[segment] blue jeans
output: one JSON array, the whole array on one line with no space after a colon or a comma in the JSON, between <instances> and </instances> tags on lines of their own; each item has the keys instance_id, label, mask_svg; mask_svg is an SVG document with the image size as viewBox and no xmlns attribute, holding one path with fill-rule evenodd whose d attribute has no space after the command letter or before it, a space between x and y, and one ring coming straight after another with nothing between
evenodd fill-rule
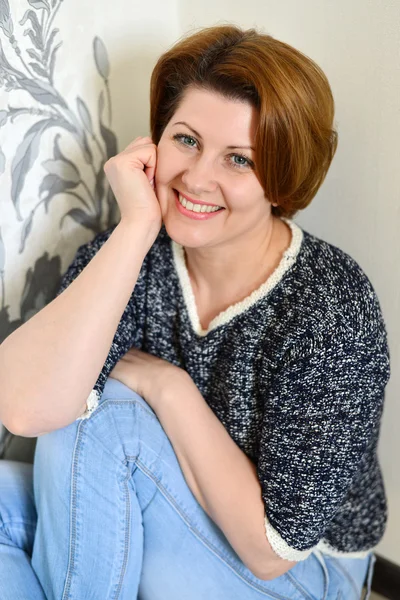
<instances>
[{"instance_id":1,"label":"blue jeans","mask_svg":"<svg viewBox=\"0 0 400 600\"><path fill-rule=\"evenodd\" d=\"M97 408L88 419L78 420L68 426L37 438L34 465L4 460L0 462L0 597L4 600L206 600L255 600L267 598L277 600L360 600L364 580L371 581L374 559L373 553L366 559L331 558L316 552L283 575L271 581L264 581L254 576L239 558L223 534L198 503L187 484L171 444L154 412L143 399L119 381L109 377Z\"/></svg>"}]
</instances>

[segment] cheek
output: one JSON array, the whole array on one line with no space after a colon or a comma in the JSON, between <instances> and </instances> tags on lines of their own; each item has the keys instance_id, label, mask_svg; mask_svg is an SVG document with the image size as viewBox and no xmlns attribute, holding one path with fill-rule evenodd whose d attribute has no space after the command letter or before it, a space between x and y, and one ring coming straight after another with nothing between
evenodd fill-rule
<instances>
[{"instance_id":1,"label":"cheek","mask_svg":"<svg viewBox=\"0 0 400 600\"><path fill-rule=\"evenodd\" d=\"M226 197L229 198L229 205L234 210L237 215L263 215L268 207L268 203L265 197L262 188L258 185L253 185L248 181L237 179L232 187L232 184L225 188Z\"/></svg>"},{"instance_id":2,"label":"cheek","mask_svg":"<svg viewBox=\"0 0 400 600\"><path fill-rule=\"evenodd\" d=\"M254 187L247 181L245 181L246 177L232 177L225 188L226 192L230 199L230 202L236 210L247 210L254 205L255 192Z\"/></svg>"}]
</instances>

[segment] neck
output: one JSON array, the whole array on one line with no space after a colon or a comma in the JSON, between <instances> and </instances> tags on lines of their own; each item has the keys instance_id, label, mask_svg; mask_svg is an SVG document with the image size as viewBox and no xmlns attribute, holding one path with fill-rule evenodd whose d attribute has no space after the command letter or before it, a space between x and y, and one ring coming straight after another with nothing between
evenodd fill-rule
<instances>
[{"instance_id":1,"label":"neck","mask_svg":"<svg viewBox=\"0 0 400 600\"><path fill-rule=\"evenodd\" d=\"M186 264L193 288L205 295L211 294L215 298L225 298L243 290L243 284L257 277L261 278L259 284L263 281L262 276L266 269L271 266L271 260L274 254L273 249L277 224L280 220L271 215L266 228L265 222L246 236L229 240L225 245L209 248L185 248Z\"/></svg>"}]
</instances>

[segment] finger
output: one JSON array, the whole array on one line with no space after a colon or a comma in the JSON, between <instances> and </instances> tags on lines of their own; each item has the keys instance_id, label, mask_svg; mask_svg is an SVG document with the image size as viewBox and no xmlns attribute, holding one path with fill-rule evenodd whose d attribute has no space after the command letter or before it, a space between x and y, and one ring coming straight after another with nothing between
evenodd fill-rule
<instances>
[{"instance_id":1,"label":"finger","mask_svg":"<svg viewBox=\"0 0 400 600\"><path fill-rule=\"evenodd\" d=\"M155 151L151 153L149 160L146 165L145 170L146 176L148 177L149 181L153 188L154 190L155 184L155 174L157 162L157 156L156 151Z\"/></svg>"},{"instance_id":2,"label":"finger","mask_svg":"<svg viewBox=\"0 0 400 600\"><path fill-rule=\"evenodd\" d=\"M150 137L146 137L144 138L140 138L141 143L140 146L143 147L149 146L149 150L146 154L146 158L141 157L141 161L144 165L144 172L153 189L155 189L155 175L157 160L156 146L155 145ZM138 137L133 142L126 147L120 154L130 156L132 152L132 150L137 149L138 145L137 143Z\"/></svg>"},{"instance_id":3,"label":"finger","mask_svg":"<svg viewBox=\"0 0 400 600\"><path fill-rule=\"evenodd\" d=\"M147 136L146 137L138 136L133 141L129 143L123 151L129 150L140 145L153 144L151 137Z\"/></svg>"},{"instance_id":4,"label":"finger","mask_svg":"<svg viewBox=\"0 0 400 600\"><path fill-rule=\"evenodd\" d=\"M137 145L138 141L140 141L142 139L140 136L136 138L125 147L123 151L125 152L126 151L130 149L136 145Z\"/></svg>"}]
</instances>

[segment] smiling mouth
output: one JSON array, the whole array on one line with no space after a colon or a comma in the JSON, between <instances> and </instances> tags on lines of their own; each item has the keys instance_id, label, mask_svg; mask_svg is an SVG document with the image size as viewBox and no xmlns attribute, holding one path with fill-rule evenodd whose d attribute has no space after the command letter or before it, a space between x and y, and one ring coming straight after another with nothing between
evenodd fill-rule
<instances>
[{"instance_id":1,"label":"smiling mouth","mask_svg":"<svg viewBox=\"0 0 400 600\"><path fill-rule=\"evenodd\" d=\"M198 203L187 200L185 197L176 190L179 203L187 210L197 213L210 213L219 211L225 208L215 205L211 205L203 203Z\"/></svg>"}]
</instances>

